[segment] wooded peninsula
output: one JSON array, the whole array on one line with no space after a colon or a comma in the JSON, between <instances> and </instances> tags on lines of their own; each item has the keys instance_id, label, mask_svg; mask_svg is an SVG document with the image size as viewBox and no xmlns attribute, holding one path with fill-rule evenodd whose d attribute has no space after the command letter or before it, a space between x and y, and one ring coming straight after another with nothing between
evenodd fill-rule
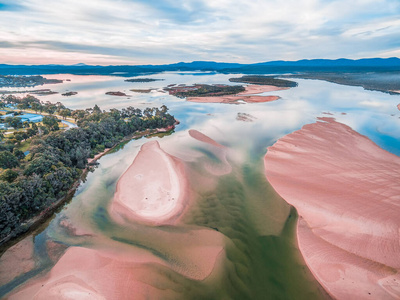
<instances>
[{"instance_id":1,"label":"wooded peninsula","mask_svg":"<svg viewBox=\"0 0 400 300\"><path fill-rule=\"evenodd\" d=\"M22 99L14 96L3 98L0 104L48 113L40 124L26 122L19 124L17 117L8 117L5 122L13 122L13 128L26 127L25 132L14 132L14 136L6 138L2 133L0 145L0 244L27 230L26 222L44 212L55 203L66 196L88 166L89 159L133 135L143 134L166 128L172 130L176 121L173 116L168 113L168 108L164 105L159 108L147 108L142 110L130 106L122 110L114 109L103 111L97 106L83 110L71 110L60 104L43 103L33 96L28 95ZM75 121L78 127L65 130L60 130L58 125L59 121L53 114L60 116L71 116ZM22 142L29 145L25 153L19 149Z\"/></svg>"}]
</instances>

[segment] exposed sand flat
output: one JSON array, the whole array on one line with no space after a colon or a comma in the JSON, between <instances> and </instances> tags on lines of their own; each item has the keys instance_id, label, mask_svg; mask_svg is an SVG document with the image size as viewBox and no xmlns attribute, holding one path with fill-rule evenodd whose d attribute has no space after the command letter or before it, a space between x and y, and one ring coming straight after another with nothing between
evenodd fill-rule
<instances>
[{"instance_id":1,"label":"exposed sand flat","mask_svg":"<svg viewBox=\"0 0 400 300\"><path fill-rule=\"evenodd\" d=\"M300 249L308 265L315 276L330 294L339 299L385 299L400 298L400 244L400 158L380 148L366 137L359 134L346 125L336 122L331 118L320 118L327 121L306 125L301 129L278 140L268 151L265 157L266 176L274 188L286 201L295 206L300 216L298 224L298 240Z\"/></svg>"},{"instance_id":2,"label":"exposed sand flat","mask_svg":"<svg viewBox=\"0 0 400 300\"><path fill-rule=\"evenodd\" d=\"M271 85L249 85L245 86L245 91L238 94L239 95L244 95L257 94L261 93L274 91L285 90L289 89L289 87L279 87Z\"/></svg>"},{"instance_id":3,"label":"exposed sand flat","mask_svg":"<svg viewBox=\"0 0 400 300\"><path fill-rule=\"evenodd\" d=\"M131 165L118 181L115 195L111 207L111 212L130 220L139 220L155 224L166 224L179 216L185 207L186 187L182 162L163 151L160 147L158 141L152 141L143 145L140 151Z\"/></svg>"},{"instance_id":4,"label":"exposed sand flat","mask_svg":"<svg viewBox=\"0 0 400 300\"><path fill-rule=\"evenodd\" d=\"M247 103L258 103L275 101L279 99L281 97L275 96L250 96L242 95L244 96L239 96L233 95L235 96L228 96L206 97L190 97L186 99L191 102L204 103L216 103L235 104L239 104L239 100L243 101Z\"/></svg>"},{"instance_id":5,"label":"exposed sand flat","mask_svg":"<svg viewBox=\"0 0 400 300\"><path fill-rule=\"evenodd\" d=\"M8 249L0 258L0 286L9 282L13 279L30 271L34 268L35 262L33 256L34 252L34 248L33 237L29 236Z\"/></svg>"},{"instance_id":6,"label":"exposed sand flat","mask_svg":"<svg viewBox=\"0 0 400 300\"><path fill-rule=\"evenodd\" d=\"M12 294L8 299L28 300L66 299L76 300L85 299L107 299L111 300L132 299L173 299L182 298L182 289L172 278L168 278L168 274L180 274L185 277L196 280L203 280L211 274L214 268L218 268L218 261L224 258L224 238L222 234L213 230L194 230L169 236L171 240L172 248L176 247L175 251L176 257L172 256L166 261L145 250L132 247L113 248L98 250L71 246L47 275L29 282L21 289Z\"/></svg>"},{"instance_id":7,"label":"exposed sand flat","mask_svg":"<svg viewBox=\"0 0 400 300\"><path fill-rule=\"evenodd\" d=\"M398 110L400 110L400 102L397 106Z\"/></svg>"}]
</instances>

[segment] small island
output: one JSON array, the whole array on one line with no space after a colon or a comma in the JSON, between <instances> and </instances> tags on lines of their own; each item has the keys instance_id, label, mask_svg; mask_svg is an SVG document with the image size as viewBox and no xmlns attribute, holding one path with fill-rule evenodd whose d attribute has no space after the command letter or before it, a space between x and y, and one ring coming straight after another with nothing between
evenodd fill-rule
<instances>
[{"instance_id":1,"label":"small island","mask_svg":"<svg viewBox=\"0 0 400 300\"><path fill-rule=\"evenodd\" d=\"M173 95L179 98L192 97L214 97L237 94L245 91L245 87L238 85L233 86L220 84L216 85L200 84L196 84L192 86L180 85L167 87L163 89L171 95Z\"/></svg>"},{"instance_id":2,"label":"small island","mask_svg":"<svg viewBox=\"0 0 400 300\"><path fill-rule=\"evenodd\" d=\"M119 91L115 92L113 91L108 92L104 93L107 95L118 96L128 96L128 95L124 93Z\"/></svg>"},{"instance_id":3,"label":"small island","mask_svg":"<svg viewBox=\"0 0 400 300\"><path fill-rule=\"evenodd\" d=\"M134 78L130 79L123 80L126 82L131 82L142 83L158 81L163 81L164 79L145 78Z\"/></svg>"},{"instance_id":4,"label":"small island","mask_svg":"<svg viewBox=\"0 0 400 300\"><path fill-rule=\"evenodd\" d=\"M287 89L286 87L279 87L268 85L249 85L245 86L237 85L230 86L232 85L217 84L213 85L203 84L196 84L191 86L183 85L175 85L164 88L164 91L179 98L186 98L187 101L201 103L219 103L232 104L255 103L269 102L277 100L281 97L278 96L270 95L257 95L261 93Z\"/></svg>"},{"instance_id":5,"label":"small island","mask_svg":"<svg viewBox=\"0 0 400 300\"><path fill-rule=\"evenodd\" d=\"M77 92L72 91L68 92L61 94L63 96L71 96L76 95L79 93Z\"/></svg>"},{"instance_id":6,"label":"small island","mask_svg":"<svg viewBox=\"0 0 400 300\"><path fill-rule=\"evenodd\" d=\"M259 85L269 85L277 87L283 87L287 88L296 87L297 83L293 81L282 79L275 78L274 76L249 75L248 75L237 78L230 78L229 81L232 82L245 83Z\"/></svg>"}]
</instances>

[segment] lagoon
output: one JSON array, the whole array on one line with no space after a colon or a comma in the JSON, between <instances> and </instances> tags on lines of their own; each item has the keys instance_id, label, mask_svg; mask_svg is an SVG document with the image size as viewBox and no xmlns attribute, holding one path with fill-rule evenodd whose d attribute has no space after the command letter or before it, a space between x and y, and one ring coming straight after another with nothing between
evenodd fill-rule
<instances>
[{"instance_id":1,"label":"lagoon","mask_svg":"<svg viewBox=\"0 0 400 300\"><path fill-rule=\"evenodd\" d=\"M371 139L380 147L400 156L400 113L396 106L400 103L400 96L365 90L359 87L344 86L316 80L296 80L299 86L288 90L265 93L282 97L274 102L236 105L212 103L192 103L164 93L161 88L171 84L217 83L231 84L228 79L239 75L207 73L182 73L174 72L150 75L145 77L166 80L144 83L128 83L122 77L104 76L79 76L67 74L49 75L45 78L70 79L61 84L43 85L60 94L38 96L42 101L60 102L73 109L92 107L96 104L103 109L113 108L159 106L165 104L181 123L172 135L134 140L126 144L118 151L102 157L98 168L86 178L71 201L46 224L22 241L21 247L31 250L32 256L18 260L18 245L5 252L0 261L0 298L22 289L51 270L69 247L80 247L96 251L109 250L116 255L149 255L161 263L143 266L150 287L170 289L174 299L294 299L323 299L329 297L312 276L300 254L296 241L295 227L297 214L273 189L265 178L263 160L268 147L284 136L321 117L332 117ZM118 179L130 165L143 144L150 140L158 140L162 149L185 162L191 193L191 203L177 226L152 226L135 222L123 227L110 217L108 210L113 197ZM192 247L204 247L210 243L202 229L215 236L224 246L224 252L216 262L213 270L204 280L198 280L189 275L197 270L196 263L199 257L190 255ZM213 175L209 170L222 168L223 162L212 148L192 138L188 132L189 128L200 131L228 149L226 160L233 169L229 174ZM252 116L252 122L237 121L239 112ZM159 89L146 94L133 92L129 89L151 89ZM191 239L182 239L186 233L199 238L194 246ZM104 95L110 91L121 91L129 96ZM63 97L61 93L76 91L78 95Z\"/></svg>"}]
</instances>

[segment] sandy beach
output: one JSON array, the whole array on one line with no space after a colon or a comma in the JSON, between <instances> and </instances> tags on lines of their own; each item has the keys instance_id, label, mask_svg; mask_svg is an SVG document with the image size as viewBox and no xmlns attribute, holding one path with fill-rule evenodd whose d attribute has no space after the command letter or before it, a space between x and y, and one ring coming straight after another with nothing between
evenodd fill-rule
<instances>
[{"instance_id":1,"label":"sandy beach","mask_svg":"<svg viewBox=\"0 0 400 300\"><path fill-rule=\"evenodd\" d=\"M258 103L275 101L279 99L281 97L275 96L248 96L244 95L242 96L230 96L208 97L190 97L186 99L191 102L204 103L215 103L236 104L240 104L239 100L248 103Z\"/></svg>"},{"instance_id":2,"label":"sandy beach","mask_svg":"<svg viewBox=\"0 0 400 300\"><path fill-rule=\"evenodd\" d=\"M0 270L7 270L7 272L0 272L0 286L25 273L27 273L33 269L35 265L34 256L34 245L32 237L27 237L13 246L8 249L6 253L0 257Z\"/></svg>"},{"instance_id":3,"label":"sandy beach","mask_svg":"<svg viewBox=\"0 0 400 300\"><path fill-rule=\"evenodd\" d=\"M266 92L270 92L274 91L285 90L289 89L289 87L279 87L271 85L246 85L245 88L246 89L245 91L238 94L239 95L247 95L258 94Z\"/></svg>"},{"instance_id":4,"label":"sandy beach","mask_svg":"<svg viewBox=\"0 0 400 300\"><path fill-rule=\"evenodd\" d=\"M168 224L180 216L185 206L187 199L187 194L183 163L178 159L168 154L161 149L157 141L152 141L143 145L140 151L131 165L118 181L115 195L110 209L113 216L121 217L126 220L147 222L155 225Z\"/></svg>"},{"instance_id":5,"label":"sandy beach","mask_svg":"<svg viewBox=\"0 0 400 300\"><path fill-rule=\"evenodd\" d=\"M301 129L278 140L268 151L265 157L265 170L267 179L278 193L289 203L296 207L299 214L297 236L300 249L307 264L316 278L331 295L338 299L398 299L400 295L400 247L399 243L400 221L400 158L382 149L366 137L356 132L347 126L326 117L320 122L306 125Z\"/></svg>"},{"instance_id":6,"label":"sandy beach","mask_svg":"<svg viewBox=\"0 0 400 300\"><path fill-rule=\"evenodd\" d=\"M104 299L116 300L127 299L175 299L180 297L182 292L177 281L189 279L194 280L205 280L218 266L219 261L225 257L224 246L224 236L214 230L202 229L172 234L166 233L162 239L168 239L175 249L166 260L155 255L150 251L136 247L129 247L118 244L111 244L101 249L93 249L81 247L70 247L52 269L49 273L29 282L9 296L9 300L26 300L30 299L41 300L55 299L59 300Z\"/></svg>"}]
</instances>

